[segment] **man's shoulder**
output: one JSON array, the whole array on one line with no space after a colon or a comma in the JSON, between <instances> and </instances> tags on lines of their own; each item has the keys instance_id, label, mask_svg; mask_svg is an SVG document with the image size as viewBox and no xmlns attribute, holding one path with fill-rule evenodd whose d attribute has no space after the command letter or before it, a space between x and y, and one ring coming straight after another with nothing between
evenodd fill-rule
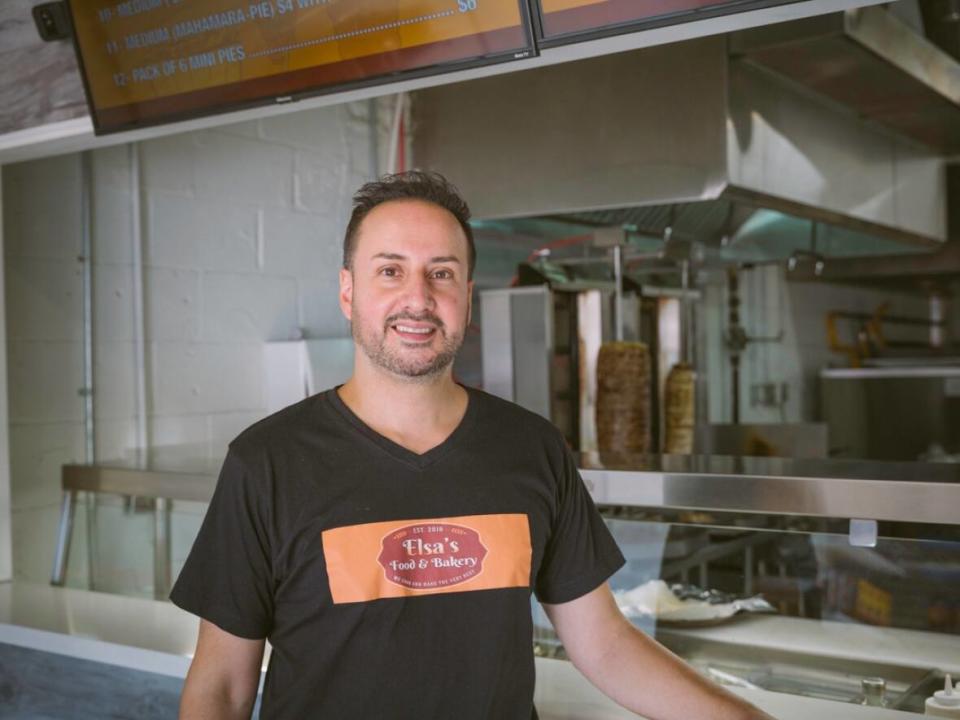
<instances>
[{"instance_id":1,"label":"man's shoulder","mask_svg":"<svg viewBox=\"0 0 960 720\"><path fill-rule=\"evenodd\" d=\"M230 450L240 454L256 453L265 449L284 445L298 437L302 432L317 428L325 393L321 392L283 408L253 423L238 434L229 444Z\"/></svg>"},{"instance_id":2,"label":"man's shoulder","mask_svg":"<svg viewBox=\"0 0 960 720\"><path fill-rule=\"evenodd\" d=\"M551 422L542 416L511 401L475 388L470 388L470 392L482 406L485 422L490 423L500 430L507 433L521 432L526 438L544 440L550 443L564 443L563 436L560 430Z\"/></svg>"}]
</instances>

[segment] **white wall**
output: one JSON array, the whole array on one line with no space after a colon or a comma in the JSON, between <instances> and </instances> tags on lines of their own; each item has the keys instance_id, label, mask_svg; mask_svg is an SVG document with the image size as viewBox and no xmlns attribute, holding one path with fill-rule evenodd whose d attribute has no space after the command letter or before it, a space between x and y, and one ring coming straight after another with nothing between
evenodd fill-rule
<instances>
[{"instance_id":1,"label":"white wall","mask_svg":"<svg viewBox=\"0 0 960 720\"><path fill-rule=\"evenodd\" d=\"M4 252L12 501L13 563L15 577L23 577L24 558L52 555L59 497L59 464L82 459L79 388L82 381L81 364L80 255L80 182L78 157L74 156L24 165L10 165L3 167ZM29 576L40 580L50 573L50 561L30 569Z\"/></svg>"},{"instance_id":2,"label":"white wall","mask_svg":"<svg viewBox=\"0 0 960 720\"><path fill-rule=\"evenodd\" d=\"M740 419L745 423L812 422L819 419L818 374L826 366L847 366L847 356L829 351L825 320L830 311L872 313L884 302L891 303L887 314L924 318L929 311L926 299L916 295L819 283L787 283L783 265L767 265L740 272L741 322L751 337L774 337L784 333L781 341L751 343L741 358ZM728 305L725 278L720 278L707 288L703 314L709 361L708 377L710 422L730 422L732 416L730 355L723 347L723 334L727 326ZM788 385L788 399L783 409L751 406L750 388L754 383L782 383ZM925 329L884 325L888 339L925 340ZM855 339L856 323L842 322L839 326L842 341L852 344Z\"/></svg>"},{"instance_id":3,"label":"white wall","mask_svg":"<svg viewBox=\"0 0 960 720\"><path fill-rule=\"evenodd\" d=\"M353 191L374 172L367 103L354 103L142 142L141 154L148 436L151 447L190 444L193 454L219 461L230 438L263 415L261 347L266 340L347 335L349 329L336 304L336 287L342 236ZM75 154L3 167L9 371L14 567L15 577L46 581L49 575L60 491L60 465L84 459L81 418L82 350L79 159ZM94 370L97 459L129 457L135 443L135 383L130 149L124 146L93 151ZM139 527L123 544L100 533L100 576L116 586L148 588L153 570L147 566L130 574L131 560L149 551L149 516L131 517L109 503L97 512L103 530L127 521ZM70 581L78 584L86 550L82 544L73 546Z\"/></svg>"}]
</instances>

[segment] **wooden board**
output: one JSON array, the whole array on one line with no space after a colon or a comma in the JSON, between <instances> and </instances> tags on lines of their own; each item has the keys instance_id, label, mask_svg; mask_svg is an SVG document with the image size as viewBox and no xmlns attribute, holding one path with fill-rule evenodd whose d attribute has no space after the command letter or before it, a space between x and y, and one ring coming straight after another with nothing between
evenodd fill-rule
<instances>
[{"instance_id":1,"label":"wooden board","mask_svg":"<svg viewBox=\"0 0 960 720\"><path fill-rule=\"evenodd\" d=\"M6 133L88 115L83 88L71 41L43 42L39 37L31 13L35 0L3 0L0 5L0 66L4 69L0 76L0 134Z\"/></svg>"}]
</instances>

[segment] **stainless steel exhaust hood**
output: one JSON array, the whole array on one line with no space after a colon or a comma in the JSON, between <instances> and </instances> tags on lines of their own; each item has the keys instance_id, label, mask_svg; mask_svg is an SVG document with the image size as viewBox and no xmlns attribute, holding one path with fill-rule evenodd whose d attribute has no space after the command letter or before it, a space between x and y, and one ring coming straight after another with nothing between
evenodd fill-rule
<instances>
[{"instance_id":1,"label":"stainless steel exhaust hood","mask_svg":"<svg viewBox=\"0 0 960 720\"><path fill-rule=\"evenodd\" d=\"M876 239L875 255L893 252L900 245L913 250L937 247L947 238L944 161L938 152L854 112L758 65L754 58L729 59L728 37L712 37L419 91L414 94L414 158L418 166L442 171L462 188L480 219L561 217L587 223L631 223L655 233L672 217L675 229L685 227L709 244L738 233L754 238L783 234L777 220L831 228L837 248Z\"/></svg>"},{"instance_id":2,"label":"stainless steel exhaust hood","mask_svg":"<svg viewBox=\"0 0 960 720\"><path fill-rule=\"evenodd\" d=\"M917 291L930 296L952 296L960 286L960 205L960 163L946 166L946 189L949 212L947 220L948 241L933 252L924 253L896 254L879 253L872 257L861 258L853 257L843 258L826 264L819 275L814 275L809 263L789 269L788 278L794 281L821 281L873 286L903 291Z\"/></svg>"},{"instance_id":3,"label":"stainless steel exhaust hood","mask_svg":"<svg viewBox=\"0 0 960 720\"><path fill-rule=\"evenodd\" d=\"M732 56L772 71L851 109L863 117L950 155L960 152L960 63L884 8L871 7L743 31L730 35L730 50Z\"/></svg>"},{"instance_id":4,"label":"stainless steel exhaust hood","mask_svg":"<svg viewBox=\"0 0 960 720\"><path fill-rule=\"evenodd\" d=\"M502 243L505 239L535 247L531 240L539 237L539 245L549 248L549 253L530 261L530 271L521 267L517 278L524 284L525 272L561 278L563 283L585 282L598 287L611 280L611 259L606 251L577 243L599 228L619 227L625 231L624 275L639 283L678 288L682 285L681 259L692 259L700 270L721 270L732 265L785 263L791 280L879 285L891 284L890 278L878 275L906 268L912 273L910 280L896 284L900 290L930 293L931 269L944 281L949 275L960 276L960 254L948 251L953 242L931 252L885 237L722 199L712 201L579 212L533 218L516 218L475 222L477 237ZM953 259L947 270L941 266L948 255ZM882 269L868 263L874 257L882 264Z\"/></svg>"}]
</instances>

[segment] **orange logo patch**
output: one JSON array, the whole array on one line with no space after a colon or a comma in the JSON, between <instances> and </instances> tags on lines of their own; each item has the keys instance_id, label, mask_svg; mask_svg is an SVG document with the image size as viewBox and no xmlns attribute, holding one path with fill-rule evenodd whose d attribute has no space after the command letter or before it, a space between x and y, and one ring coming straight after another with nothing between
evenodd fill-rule
<instances>
[{"instance_id":1,"label":"orange logo patch","mask_svg":"<svg viewBox=\"0 0 960 720\"><path fill-rule=\"evenodd\" d=\"M528 517L523 514L497 514L414 520L390 521L336 528L322 532L322 541L332 597L335 604L428 594L529 586L532 555Z\"/></svg>"}]
</instances>

